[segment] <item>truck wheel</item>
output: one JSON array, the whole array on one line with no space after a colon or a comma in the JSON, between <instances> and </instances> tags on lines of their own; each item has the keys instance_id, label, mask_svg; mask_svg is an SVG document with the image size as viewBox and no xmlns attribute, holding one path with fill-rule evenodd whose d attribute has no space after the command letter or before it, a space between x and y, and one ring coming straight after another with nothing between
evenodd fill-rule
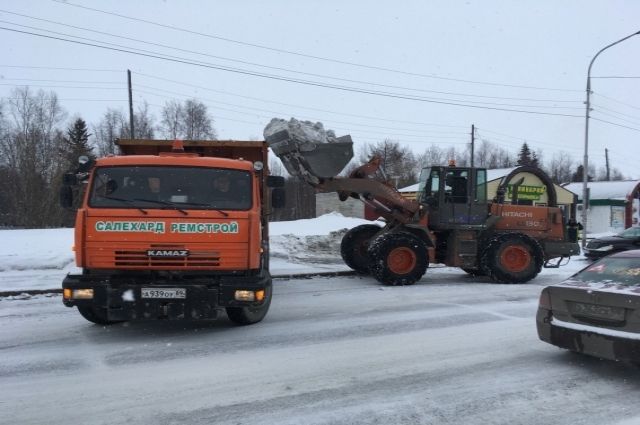
<instances>
[{"instance_id":1,"label":"truck wheel","mask_svg":"<svg viewBox=\"0 0 640 425\"><path fill-rule=\"evenodd\" d=\"M119 320L108 320L107 317L106 311L104 308L100 308L92 306L79 306L78 304L77 308L81 315L87 320L93 323L101 325L108 325L123 322Z\"/></svg>"},{"instance_id":2,"label":"truck wheel","mask_svg":"<svg viewBox=\"0 0 640 425\"><path fill-rule=\"evenodd\" d=\"M370 259L367 253L369 242L374 235L379 232L381 228L378 225L367 224L354 227L347 232L342 239L341 244L341 256L346 265L361 274L367 274L369 271Z\"/></svg>"},{"instance_id":3,"label":"truck wheel","mask_svg":"<svg viewBox=\"0 0 640 425\"><path fill-rule=\"evenodd\" d=\"M490 240L485 249L481 260L482 268L494 281L502 283L524 283L536 277L540 271L542 267L544 256L542 249L537 241L526 235L514 233L512 234L502 234Z\"/></svg>"},{"instance_id":4,"label":"truck wheel","mask_svg":"<svg viewBox=\"0 0 640 425\"><path fill-rule=\"evenodd\" d=\"M424 242L412 234L404 232L397 233L384 233L373 240L369 246L368 253L371 259L370 273L380 282L387 285L412 285L423 276L428 266L428 259L427 248Z\"/></svg>"},{"instance_id":5,"label":"truck wheel","mask_svg":"<svg viewBox=\"0 0 640 425\"><path fill-rule=\"evenodd\" d=\"M250 325L261 321L266 315L270 306L272 295L272 287L270 286L265 289L266 294L265 299L261 305L256 307L227 307L226 312L229 319L236 324L241 325Z\"/></svg>"}]
</instances>

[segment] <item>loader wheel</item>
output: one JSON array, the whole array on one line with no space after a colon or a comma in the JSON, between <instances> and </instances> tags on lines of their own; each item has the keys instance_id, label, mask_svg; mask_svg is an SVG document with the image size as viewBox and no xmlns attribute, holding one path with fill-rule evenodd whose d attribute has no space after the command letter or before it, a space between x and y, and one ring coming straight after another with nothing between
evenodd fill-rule
<instances>
[{"instance_id":1,"label":"loader wheel","mask_svg":"<svg viewBox=\"0 0 640 425\"><path fill-rule=\"evenodd\" d=\"M344 236L341 242L341 255L345 264L357 272L365 275L369 272L369 267L371 262L367 252L369 242L374 235L379 232L381 228L377 225L365 224L350 229Z\"/></svg>"},{"instance_id":2,"label":"loader wheel","mask_svg":"<svg viewBox=\"0 0 640 425\"><path fill-rule=\"evenodd\" d=\"M412 285L424 275L428 266L428 259L427 248L424 242L412 234L404 232L385 233L377 237L370 243L368 253L371 260L370 273L380 282L387 285Z\"/></svg>"},{"instance_id":3,"label":"loader wheel","mask_svg":"<svg viewBox=\"0 0 640 425\"><path fill-rule=\"evenodd\" d=\"M111 320L107 319L106 309L92 306L82 306L78 305L77 308L81 315L87 320L95 324L102 325L109 325L119 323L123 321L119 320Z\"/></svg>"},{"instance_id":4,"label":"loader wheel","mask_svg":"<svg viewBox=\"0 0 640 425\"><path fill-rule=\"evenodd\" d=\"M236 324L241 325L248 325L260 322L266 315L269 309L272 297L272 287L268 286L265 290L265 299L261 305L254 307L227 307L226 312L229 319Z\"/></svg>"},{"instance_id":5,"label":"loader wheel","mask_svg":"<svg viewBox=\"0 0 640 425\"><path fill-rule=\"evenodd\" d=\"M485 249L481 260L482 268L494 281L502 283L524 283L536 277L540 271L542 267L544 256L542 249L537 241L526 235L514 233L515 234L503 234L496 237L489 242Z\"/></svg>"}]
</instances>

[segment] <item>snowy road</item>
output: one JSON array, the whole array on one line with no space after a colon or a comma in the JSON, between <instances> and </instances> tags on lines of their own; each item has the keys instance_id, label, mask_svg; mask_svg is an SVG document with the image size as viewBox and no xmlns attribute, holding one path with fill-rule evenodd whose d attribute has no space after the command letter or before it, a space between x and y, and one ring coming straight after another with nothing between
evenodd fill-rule
<instances>
[{"instance_id":1,"label":"snowy road","mask_svg":"<svg viewBox=\"0 0 640 425\"><path fill-rule=\"evenodd\" d=\"M233 327L226 319L207 325L140 323L103 328L84 321L76 311L62 306L59 296L0 301L0 422L8 424L94 423L187 424L593 424L640 423L640 369L570 354L538 341L534 316L540 287L559 281L558 274L546 273L527 285L493 285L450 268L430 269L422 281L411 287L383 287L370 278L350 277L276 281L272 309L263 323L248 327Z\"/></svg>"}]
</instances>

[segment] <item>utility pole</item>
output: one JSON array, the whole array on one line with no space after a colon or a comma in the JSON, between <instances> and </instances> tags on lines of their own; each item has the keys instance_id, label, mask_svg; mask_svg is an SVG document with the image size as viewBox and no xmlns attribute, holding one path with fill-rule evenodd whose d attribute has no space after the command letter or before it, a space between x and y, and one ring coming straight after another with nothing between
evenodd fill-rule
<instances>
[{"instance_id":1,"label":"utility pole","mask_svg":"<svg viewBox=\"0 0 640 425\"><path fill-rule=\"evenodd\" d=\"M475 126L476 125L472 124L471 131L471 152L470 165L473 169L474 165L474 152L475 132Z\"/></svg>"},{"instance_id":2,"label":"utility pole","mask_svg":"<svg viewBox=\"0 0 640 425\"><path fill-rule=\"evenodd\" d=\"M636 35L640 35L640 31L637 31L600 49L590 61L587 74L586 95L586 102L584 142L583 176L583 187L582 196L583 206L582 215L583 235L581 243L582 248L584 249L586 245L586 236L588 233L587 219L588 215L588 198L589 194L588 189L588 152L589 130L589 123L591 103L590 101L591 87L591 70L595 60L603 51L628 39Z\"/></svg>"},{"instance_id":3,"label":"utility pole","mask_svg":"<svg viewBox=\"0 0 640 425\"><path fill-rule=\"evenodd\" d=\"M610 181L610 170L608 153L608 149L606 147L605 149L606 168L606 181Z\"/></svg>"},{"instance_id":4,"label":"utility pole","mask_svg":"<svg viewBox=\"0 0 640 425\"><path fill-rule=\"evenodd\" d=\"M129 103L130 125L130 135L131 139L135 139L134 126L133 102L132 97L132 92L131 71L127 69L128 81L128 95Z\"/></svg>"}]
</instances>

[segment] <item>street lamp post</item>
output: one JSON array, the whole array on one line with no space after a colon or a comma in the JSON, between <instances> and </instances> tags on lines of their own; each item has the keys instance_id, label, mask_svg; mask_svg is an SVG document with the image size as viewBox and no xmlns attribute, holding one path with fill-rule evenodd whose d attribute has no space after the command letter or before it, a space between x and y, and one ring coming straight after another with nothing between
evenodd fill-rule
<instances>
[{"instance_id":1,"label":"street lamp post","mask_svg":"<svg viewBox=\"0 0 640 425\"><path fill-rule=\"evenodd\" d=\"M585 135L584 148L583 171L582 217L583 232L582 237L582 248L585 248L586 243L587 225L587 216L588 176L588 141L589 129L590 107L591 82L590 77L593 64L595 60L603 51L632 37L640 34L640 30L625 37L606 46L597 52L590 62L588 69L586 93Z\"/></svg>"}]
</instances>

